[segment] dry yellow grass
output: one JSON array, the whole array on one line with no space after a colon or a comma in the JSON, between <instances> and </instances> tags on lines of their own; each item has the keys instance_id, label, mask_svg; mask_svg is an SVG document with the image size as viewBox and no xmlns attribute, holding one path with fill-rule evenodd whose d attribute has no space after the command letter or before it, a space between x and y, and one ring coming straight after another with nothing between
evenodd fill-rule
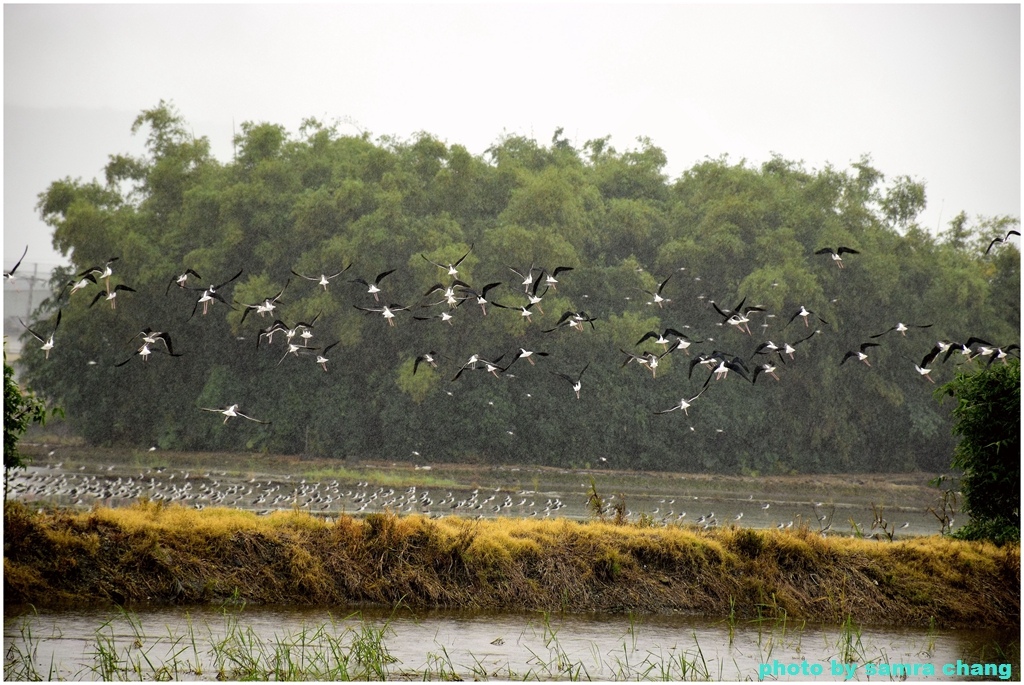
<instances>
[{"instance_id":1,"label":"dry yellow grass","mask_svg":"<svg viewBox=\"0 0 1024 685\"><path fill-rule=\"evenodd\" d=\"M657 528L596 522L524 519L475 520L375 514L360 520L343 516L330 524L302 512L280 512L266 516L230 509L193 509L149 503L123 509L33 513L16 504L5 509L5 602L34 604L163 602L198 603L232 600L330 605L393 605L400 601L419 607L590 612L681 612L725 617L734 606L738 617L773 616L840 622L850 615L861 624L1019 625L1020 549L931 537L881 543L871 540L821 537L805 529L788 531L725 528L708 531L677 527Z\"/></svg>"}]
</instances>

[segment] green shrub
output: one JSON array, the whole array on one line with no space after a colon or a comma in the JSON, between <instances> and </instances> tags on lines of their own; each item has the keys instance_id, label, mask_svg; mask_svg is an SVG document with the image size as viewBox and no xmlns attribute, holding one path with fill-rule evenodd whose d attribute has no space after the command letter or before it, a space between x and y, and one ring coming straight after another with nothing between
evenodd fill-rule
<instances>
[{"instance_id":1,"label":"green shrub","mask_svg":"<svg viewBox=\"0 0 1024 685\"><path fill-rule=\"evenodd\" d=\"M1020 477L1021 457L1020 434L1020 360L1015 359L1006 364L993 364L972 373L960 372L955 379L940 388L938 392L957 398L958 405L953 411L954 422L953 433L961 438L954 451L952 467L961 470L960 487L964 511L972 520L955 534L962 539L986 539L1000 544L1020 541Z\"/></svg>"}]
</instances>

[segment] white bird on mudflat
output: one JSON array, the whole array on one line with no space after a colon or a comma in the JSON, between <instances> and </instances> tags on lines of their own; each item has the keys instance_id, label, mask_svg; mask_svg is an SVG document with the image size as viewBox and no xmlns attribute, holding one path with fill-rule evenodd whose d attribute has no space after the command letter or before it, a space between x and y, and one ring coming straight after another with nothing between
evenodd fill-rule
<instances>
[{"instance_id":1,"label":"white bird on mudflat","mask_svg":"<svg viewBox=\"0 0 1024 685\"><path fill-rule=\"evenodd\" d=\"M58 314L52 330L48 338L43 337L23 323L24 322L19 318L18 320L29 333L39 341L43 343L40 349L45 352L45 358L48 359L49 352L54 346L54 335L60 322L62 314L62 310L58 310Z\"/></svg>"},{"instance_id":2,"label":"white bird on mudflat","mask_svg":"<svg viewBox=\"0 0 1024 685\"><path fill-rule=\"evenodd\" d=\"M223 423L227 423L230 418L237 417L244 418L251 421L262 424L269 424L272 422L260 420L245 414L238 410L239 406L237 403L224 408L210 408L200 407L201 410L220 413L225 416Z\"/></svg>"}]
</instances>

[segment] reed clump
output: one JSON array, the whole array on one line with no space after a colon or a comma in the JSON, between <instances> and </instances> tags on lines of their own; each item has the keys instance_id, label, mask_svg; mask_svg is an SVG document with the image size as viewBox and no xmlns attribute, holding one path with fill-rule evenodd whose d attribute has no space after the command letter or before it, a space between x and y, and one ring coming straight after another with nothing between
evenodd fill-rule
<instances>
[{"instance_id":1,"label":"reed clump","mask_svg":"<svg viewBox=\"0 0 1024 685\"><path fill-rule=\"evenodd\" d=\"M202 603L233 601L346 606L395 606L400 602L422 608L655 613L674 612L736 618L784 617L838 623L849 617L860 623L955 627L1019 625L1020 549L933 536L894 542L822 537L805 528L787 531L728 528L705 530L677 526L657 527L566 520L429 518L417 515L374 514L361 519L343 515L329 522L296 510L262 516L232 509L195 509L151 503L79 513L61 510L34 512L15 502L5 508L4 591L7 605L65 606L69 604Z\"/></svg>"}]
</instances>

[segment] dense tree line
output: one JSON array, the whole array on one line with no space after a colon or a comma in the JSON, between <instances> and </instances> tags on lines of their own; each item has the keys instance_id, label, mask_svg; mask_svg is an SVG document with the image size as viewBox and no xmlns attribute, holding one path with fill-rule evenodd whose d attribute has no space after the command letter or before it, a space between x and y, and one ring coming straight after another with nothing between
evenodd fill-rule
<instances>
[{"instance_id":1,"label":"dense tree line","mask_svg":"<svg viewBox=\"0 0 1024 685\"><path fill-rule=\"evenodd\" d=\"M1016 217L970 220L962 213L937 237L915 223L925 204L924 185L904 176L889 182L865 157L848 168L811 170L778 156L757 167L725 158L704 160L673 180L665 175L666 156L648 139L621 153L604 137L576 147L558 130L548 146L520 136L505 136L479 157L422 132L411 140L342 135L333 127L309 118L295 135L269 122L243 124L231 162L218 162L170 104L141 112L132 131L148 133L145 156L111 156L102 181L58 180L40 195L39 210L73 266L54 275L54 296L42 304L30 326L48 331L59 308L63 318L49 360L28 337L24 360L30 385L62 405L73 428L91 442L182 449L247 449L353 458L447 460L753 473L933 469L948 467L953 445L950 411L935 400L933 386L913 368L940 339L962 342L973 336L1004 346L1018 341L1020 253L1008 241L985 253L990 240L1018 224ZM721 351L745 359L749 370L770 359L778 369L750 384L736 374L712 381L686 413L654 414L699 393L711 371L680 351L661 357L656 377L623 354L665 351L644 333L671 328L692 337L691 355ZM463 257L456 277L476 291L498 281L486 299L517 308L528 303L516 269L570 267L527 318L516 309L479 308L474 297L452 310L454 321L418 320L447 310L430 287L453 282L442 266ZM290 326L316 318L309 346L332 347L325 372L311 354L286 355L281 338L256 340L275 317ZM68 294L78 272L116 256L109 284L124 284L113 309L102 300L89 307L105 280ZM471 354L511 361L521 348L547 352L534 366L520 359L506 373L457 372ZM219 291L228 301L191 315L200 293L170 283L188 268L203 276L187 285L202 288L243 274ZM400 303L395 326L356 308L376 306L361 284L388 270L382 303ZM138 349L140 329L169 332L177 357L157 354L116 367ZM272 424L227 421L198 409L234 404ZM818 329L793 355L753 355L762 341L793 342ZM722 309L754 304L748 334L720 317L712 302ZM963 357L938 355L931 376L943 383ZM580 331L554 325L569 310L594 318ZM263 318L244 308L283 291L277 309ZM335 272L352 265L326 287L294 276ZM842 357L870 340L870 366ZM848 245L841 270L818 249ZM586 368L579 400L565 379ZM870 338L901 322L929 326ZM430 350L442 355L436 369L415 359ZM792 315L803 306L815 313L812 327ZM663 283L664 304L649 297Z\"/></svg>"}]
</instances>

